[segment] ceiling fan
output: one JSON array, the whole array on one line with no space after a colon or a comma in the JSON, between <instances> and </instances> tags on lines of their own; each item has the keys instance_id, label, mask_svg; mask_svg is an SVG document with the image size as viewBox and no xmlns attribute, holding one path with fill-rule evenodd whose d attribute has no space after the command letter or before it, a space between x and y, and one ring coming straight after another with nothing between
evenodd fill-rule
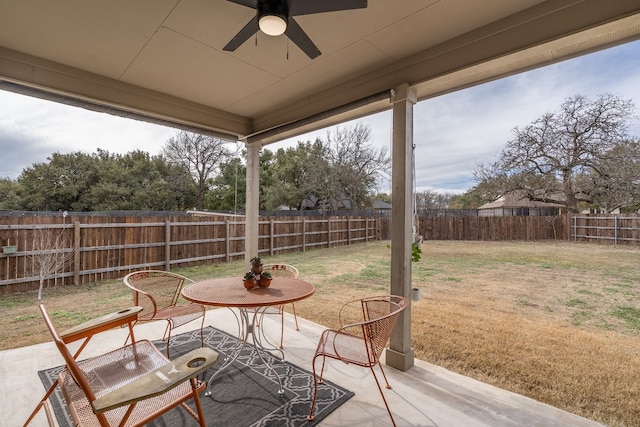
<instances>
[{"instance_id":1,"label":"ceiling fan","mask_svg":"<svg viewBox=\"0 0 640 427\"><path fill-rule=\"evenodd\" d=\"M273 36L284 34L300 48L309 58L314 59L322 53L295 20L293 16L305 15L363 8L367 8L367 0L227 0L230 2L245 6L256 10L256 16L247 23L226 45L222 50L229 51L234 51L259 30L268 35Z\"/></svg>"}]
</instances>

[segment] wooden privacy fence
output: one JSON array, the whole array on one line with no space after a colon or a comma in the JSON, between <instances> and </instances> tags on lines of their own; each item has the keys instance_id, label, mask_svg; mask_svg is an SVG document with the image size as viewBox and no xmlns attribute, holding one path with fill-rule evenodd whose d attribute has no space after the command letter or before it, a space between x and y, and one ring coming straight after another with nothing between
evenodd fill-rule
<instances>
[{"instance_id":1,"label":"wooden privacy fence","mask_svg":"<svg viewBox=\"0 0 640 427\"><path fill-rule=\"evenodd\" d=\"M45 284L77 284L119 278L131 271L150 268L168 270L175 266L187 266L229 261L244 258L245 219L238 216L72 216L64 218L58 216L0 217L0 239L4 249L0 256L0 295L37 288L42 275L38 268L42 260L53 261L54 266L47 271ZM308 218L304 217L262 217L259 223L259 255L264 256L315 248L354 244L380 239L377 218L353 217Z\"/></svg>"},{"instance_id":2,"label":"wooden privacy fence","mask_svg":"<svg viewBox=\"0 0 640 427\"><path fill-rule=\"evenodd\" d=\"M617 244L636 244L640 243L640 215L594 215L584 216L572 216L571 232L573 241L592 241Z\"/></svg>"},{"instance_id":3,"label":"wooden privacy fence","mask_svg":"<svg viewBox=\"0 0 640 427\"><path fill-rule=\"evenodd\" d=\"M0 253L0 295L37 288L41 275L37 269L39 259L53 259L55 266L47 273L45 285L95 282L122 277L129 271L147 268L168 270L176 266L187 266L229 261L244 258L245 221L243 216L216 215L192 216L183 214L144 216L44 216L0 216L0 241L7 253ZM623 244L640 244L640 215L579 216L560 215L556 216L514 216L492 217L465 216L451 217L417 217L417 232L427 240L465 240L488 241L515 240L568 240ZM391 218L358 216L350 217L274 217L261 217L259 224L259 256L273 256L288 252L389 239ZM53 244L59 236L59 245Z\"/></svg>"},{"instance_id":4,"label":"wooden privacy fence","mask_svg":"<svg viewBox=\"0 0 640 427\"><path fill-rule=\"evenodd\" d=\"M485 217L474 216L454 217L418 217L417 231L427 240L461 240L484 241L521 240L546 240L551 239L568 240L567 214L555 216L507 216Z\"/></svg>"}]
</instances>

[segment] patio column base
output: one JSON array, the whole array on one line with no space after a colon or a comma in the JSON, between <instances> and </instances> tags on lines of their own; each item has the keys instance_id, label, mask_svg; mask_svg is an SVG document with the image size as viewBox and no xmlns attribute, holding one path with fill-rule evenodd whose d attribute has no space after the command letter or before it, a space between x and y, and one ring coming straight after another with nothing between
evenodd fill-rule
<instances>
[{"instance_id":1,"label":"patio column base","mask_svg":"<svg viewBox=\"0 0 640 427\"><path fill-rule=\"evenodd\" d=\"M412 347L406 353L402 353L387 347L385 355L385 364L402 371L406 371L411 368L414 364L414 352Z\"/></svg>"}]
</instances>

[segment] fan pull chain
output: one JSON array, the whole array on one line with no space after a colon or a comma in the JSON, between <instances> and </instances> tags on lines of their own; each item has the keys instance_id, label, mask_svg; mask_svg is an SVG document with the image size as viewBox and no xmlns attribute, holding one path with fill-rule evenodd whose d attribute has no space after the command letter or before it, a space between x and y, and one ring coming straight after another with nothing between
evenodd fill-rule
<instances>
[{"instance_id":1,"label":"fan pull chain","mask_svg":"<svg viewBox=\"0 0 640 427\"><path fill-rule=\"evenodd\" d=\"M289 37L287 37L286 54L286 59L289 60L289 41L290 41Z\"/></svg>"}]
</instances>

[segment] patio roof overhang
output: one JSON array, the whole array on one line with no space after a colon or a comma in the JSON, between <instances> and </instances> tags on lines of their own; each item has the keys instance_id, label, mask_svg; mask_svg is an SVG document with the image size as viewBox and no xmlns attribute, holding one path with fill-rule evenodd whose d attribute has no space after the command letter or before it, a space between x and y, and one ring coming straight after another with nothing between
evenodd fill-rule
<instances>
[{"instance_id":1,"label":"patio roof overhang","mask_svg":"<svg viewBox=\"0 0 640 427\"><path fill-rule=\"evenodd\" d=\"M295 17L323 54L312 60L284 37L271 37L258 33L231 53L222 48L256 14L250 9L225 0L111 0L107 2L80 2L72 0L4 0L0 5L0 88L133 118L163 123L247 143L247 219L245 253L246 261L258 250L258 163L260 146L385 110L393 109L392 240L391 293L409 295L411 284L411 222L413 105L418 101L640 38L640 3L636 0L406 0L400 1L370 0L368 8ZM403 371L414 365L410 339L411 308L404 311L391 339L386 362Z\"/></svg>"},{"instance_id":2,"label":"patio roof overhang","mask_svg":"<svg viewBox=\"0 0 640 427\"><path fill-rule=\"evenodd\" d=\"M640 7L636 0L517 0L418 0L397 2L370 0L368 8L296 17L299 23L323 53L313 61L283 36L273 38L260 33L231 53L221 49L253 15L251 9L223 0L155 0L92 2L33 0L4 0L0 5L0 88L142 119L169 123L230 138L268 143L391 108L388 92L405 83L416 89L417 101L640 38Z\"/></svg>"}]
</instances>

